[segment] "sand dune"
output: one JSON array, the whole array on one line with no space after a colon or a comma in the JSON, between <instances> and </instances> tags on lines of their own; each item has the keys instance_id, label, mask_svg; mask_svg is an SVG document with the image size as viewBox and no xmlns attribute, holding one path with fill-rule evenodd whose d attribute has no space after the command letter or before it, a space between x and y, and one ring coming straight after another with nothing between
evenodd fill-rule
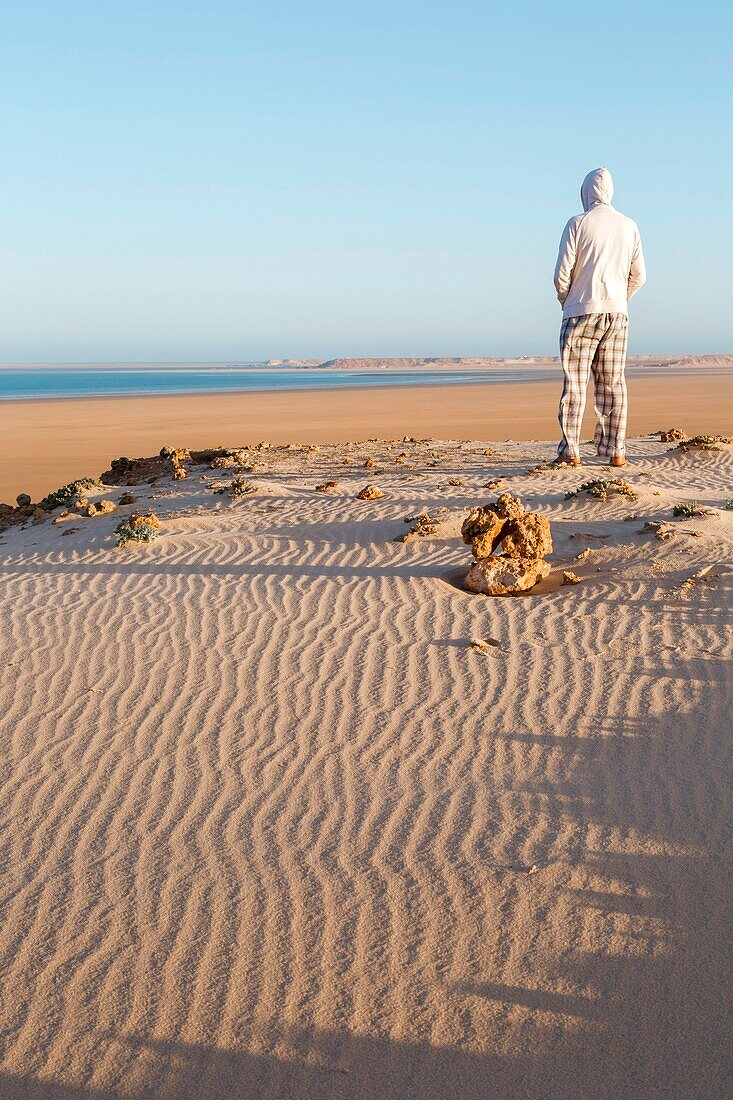
<instances>
[{"instance_id":1,"label":"sand dune","mask_svg":"<svg viewBox=\"0 0 733 1100\"><path fill-rule=\"evenodd\" d=\"M113 528L129 507L95 519L14 528L0 543L2 922L1 1095L44 1100L111 1098L421 1098L723 1098L730 1090L730 849L731 576L733 453L682 454L659 442L634 440L625 477L638 491L638 500L563 496L602 467L529 474L549 445L472 443L365 445L265 451L256 493L233 503L211 492L211 480L231 473L190 466L188 479L133 490L164 521L161 537L149 546L114 547ZM470 596L451 583L468 565L468 549L454 536L398 544L406 515L443 505L454 516L494 495L481 486L497 476L554 524L554 566L577 569L582 584L513 600ZM669 541L638 532L646 519L670 519L672 504L694 499L714 512L678 522ZM369 480L384 489L383 499L362 503L354 495ZM477 635L499 642L488 654L469 648ZM334 495L313 491L328 476L341 482ZM360 466L370 454L384 473Z\"/></svg>"}]
</instances>

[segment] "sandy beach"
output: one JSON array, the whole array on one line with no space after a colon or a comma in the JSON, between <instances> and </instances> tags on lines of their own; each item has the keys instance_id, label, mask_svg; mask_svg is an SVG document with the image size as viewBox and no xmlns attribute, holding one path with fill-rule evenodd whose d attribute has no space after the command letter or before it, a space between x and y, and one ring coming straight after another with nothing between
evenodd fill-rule
<instances>
[{"instance_id":1,"label":"sandy beach","mask_svg":"<svg viewBox=\"0 0 733 1100\"><path fill-rule=\"evenodd\" d=\"M14 406L3 462L26 436L47 449L4 489L49 487L104 467L116 453L156 454L161 445L327 437L428 435L436 423L469 442L406 442L263 448L246 456L252 492L235 499L225 489L239 470L186 462L186 479L99 487L87 496L118 505L108 516L56 512L5 531L0 542L0 816L3 840L0 1094L9 1100L234 1099L448 1100L722 1098L730 1091L730 682L733 447L691 452L637 434L677 422L689 431L721 429L731 415L701 380L694 390L636 384L627 495L565 497L590 477L613 476L584 448L585 469L533 470L552 450L552 409L527 419L516 388L480 387L320 395L318 417L304 395L207 400L208 427L192 400L101 402ZM460 589L471 556L459 533L467 510L505 490L518 495L553 525L552 577L525 597L489 599ZM119 519L153 508L163 525L155 542L114 546ZM396 541L424 508L440 517L433 535ZM705 513L674 519L673 506L694 501ZM504 442L523 429L547 442ZM356 499L368 482L380 488L379 500ZM554 582L569 568L581 578L572 588ZM643 528L647 520L665 523L663 538Z\"/></svg>"},{"instance_id":2,"label":"sandy beach","mask_svg":"<svg viewBox=\"0 0 733 1100\"><path fill-rule=\"evenodd\" d=\"M97 475L121 454L131 457L155 453L165 444L177 446L182 439L188 447L234 446L261 441L318 443L341 442L371 437L398 438L407 435L460 439L557 439L556 411L561 387L559 367L552 371L539 370L537 382L468 384L264 393L237 393L213 395L12 401L0 402L0 501L13 502L22 491L37 499L74 478ZM643 435L681 422L690 433L729 432L733 421L732 357L718 357L723 365L714 370L700 365L680 366L655 376L630 376L630 434ZM583 428L586 438L593 434L592 398L590 394Z\"/></svg>"}]
</instances>

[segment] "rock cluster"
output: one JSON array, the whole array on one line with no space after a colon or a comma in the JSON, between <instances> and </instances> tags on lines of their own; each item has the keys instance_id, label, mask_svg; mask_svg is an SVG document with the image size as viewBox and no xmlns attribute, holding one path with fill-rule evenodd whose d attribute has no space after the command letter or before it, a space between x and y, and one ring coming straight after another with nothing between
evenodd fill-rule
<instances>
[{"instance_id":1,"label":"rock cluster","mask_svg":"<svg viewBox=\"0 0 733 1100\"><path fill-rule=\"evenodd\" d=\"M167 447L162 448L158 456L132 459L124 456L111 461L110 469L101 474L100 481L107 485L122 485L131 486L143 483L153 484L159 478L168 476L178 480L188 476L183 461L200 461L197 457L192 456L188 449Z\"/></svg>"},{"instance_id":2,"label":"rock cluster","mask_svg":"<svg viewBox=\"0 0 733 1100\"><path fill-rule=\"evenodd\" d=\"M85 514L89 517L93 517L108 514L115 510L117 506L116 503L108 499L104 499L88 503L85 510Z\"/></svg>"},{"instance_id":3,"label":"rock cluster","mask_svg":"<svg viewBox=\"0 0 733 1100\"><path fill-rule=\"evenodd\" d=\"M729 445L733 444L733 437L729 437L720 435L699 435L688 439L683 440L679 443L677 448L680 452L685 453L689 451L710 451L721 450L723 445Z\"/></svg>"},{"instance_id":4,"label":"rock cluster","mask_svg":"<svg viewBox=\"0 0 733 1100\"><path fill-rule=\"evenodd\" d=\"M687 439L687 434L684 430L674 427L659 432L660 441L668 443L681 441Z\"/></svg>"},{"instance_id":5,"label":"rock cluster","mask_svg":"<svg viewBox=\"0 0 733 1100\"><path fill-rule=\"evenodd\" d=\"M173 448L165 446L161 449L160 454L161 459L168 463L169 471L174 480L183 479L187 477L187 472L183 464L184 460L190 461L191 457L189 450L185 448Z\"/></svg>"},{"instance_id":6,"label":"rock cluster","mask_svg":"<svg viewBox=\"0 0 733 1100\"><path fill-rule=\"evenodd\" d=\"M493 595L502 595L526 591L550 573L550 567L543 557L552 552L552 541L549 521L545 517L528 511L519 499L504 492L493 505L471 509L463 524L461 533L465 543L470 545L475 559L464 581L464 587L469 591ZM501 547L501 553L495 553Z\"/></svg>"},{"instance_id":7,"label":"rock cluster","mask_svg":"<svg viewBox=\"0 0 733 1100\"><path fill-rule=\"evenodd\" d=\"M100 474L100 481L109 486L119 485L132 486L144 483L152 484L165 474L164 462L160 457L131 459L123 456L112 461L109 469Z\"/></svg>"},{"instance_id":8,"label":"rock cluster","mask_svg":"<svg viewBox=\"0 0 733 1100\"><path fill-rule=\"evenodd\" d=\"M0 504L0 532L14 526L19 526L29 521L38 522L48 514L37 505L33 505L29 494L21 493L16 498L16 508L8 504Z\"/></svg>"}]
</instances>

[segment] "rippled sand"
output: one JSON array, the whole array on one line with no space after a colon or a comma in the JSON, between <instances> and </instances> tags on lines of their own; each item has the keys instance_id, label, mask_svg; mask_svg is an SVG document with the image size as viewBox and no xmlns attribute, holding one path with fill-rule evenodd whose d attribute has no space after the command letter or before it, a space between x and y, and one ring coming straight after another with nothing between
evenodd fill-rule
<instances>
[{"instance_id":1,"label":"rippled sand","mask_svg":"<svg viewBox=\"0 0 733 1100\"><path fill-rule=\"evenodd\" d=\"M108 516L12 529L0 542L0 817L3 863L0 947L2 975L0 1095L43 1100L137 1097L311 1100L315 1097L444 1100L725 1097L729 1092L731 750L731 580L733 449L684 456L657 441L634 440L625 476L639 499L563 498L590 475L612 476L594 460L582 470L528 474L550 445L468 443L379 444L264 451L254 494L230 504L210 486L230 473L189 465L189 478L132 490L164 520L156 543L115 549L112 531L128 507ZM482 486L497 477L554 525L554 567L577 570L583 583L521 598L487 599L455 588L470 552L454 534L398 544L406 515L443 506L456 530L464 510L497 495ZM673 504L694 499L715 514L678 522L669 541L638 532L646 519L670 519ZM384 490L379 501L354 499L368 481ZM490 653L469 648L474 637L494 638ZM333 495L314 492L329 476L341 482Z\"/></svg>"}]
</instances>

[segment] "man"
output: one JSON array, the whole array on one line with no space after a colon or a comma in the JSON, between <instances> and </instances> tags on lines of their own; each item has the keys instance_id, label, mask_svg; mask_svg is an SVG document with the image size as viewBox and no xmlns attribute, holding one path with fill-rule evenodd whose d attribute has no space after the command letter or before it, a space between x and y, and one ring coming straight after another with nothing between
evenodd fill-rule
<instances>
[{"instance_id":1,"label":"man","mask_svg":"<svg viewBox=\"0 0 733 1100\"><path fill-rule=\"evenodd\" d=\"M562 436L555 464L580 466L580 433L590 372L595 376L596 452L617 468L625 463L625 434L627 414L627 394L625 378L628 320L627 300L647 281L639 231L635 223L612 207L613 183L609 170L602 167L588 173L580 189L584 213L569 219L562 236L554 277L558 299L563 307L560 346L564 383L559 413Z\"/></svg>"}]
</instances>

